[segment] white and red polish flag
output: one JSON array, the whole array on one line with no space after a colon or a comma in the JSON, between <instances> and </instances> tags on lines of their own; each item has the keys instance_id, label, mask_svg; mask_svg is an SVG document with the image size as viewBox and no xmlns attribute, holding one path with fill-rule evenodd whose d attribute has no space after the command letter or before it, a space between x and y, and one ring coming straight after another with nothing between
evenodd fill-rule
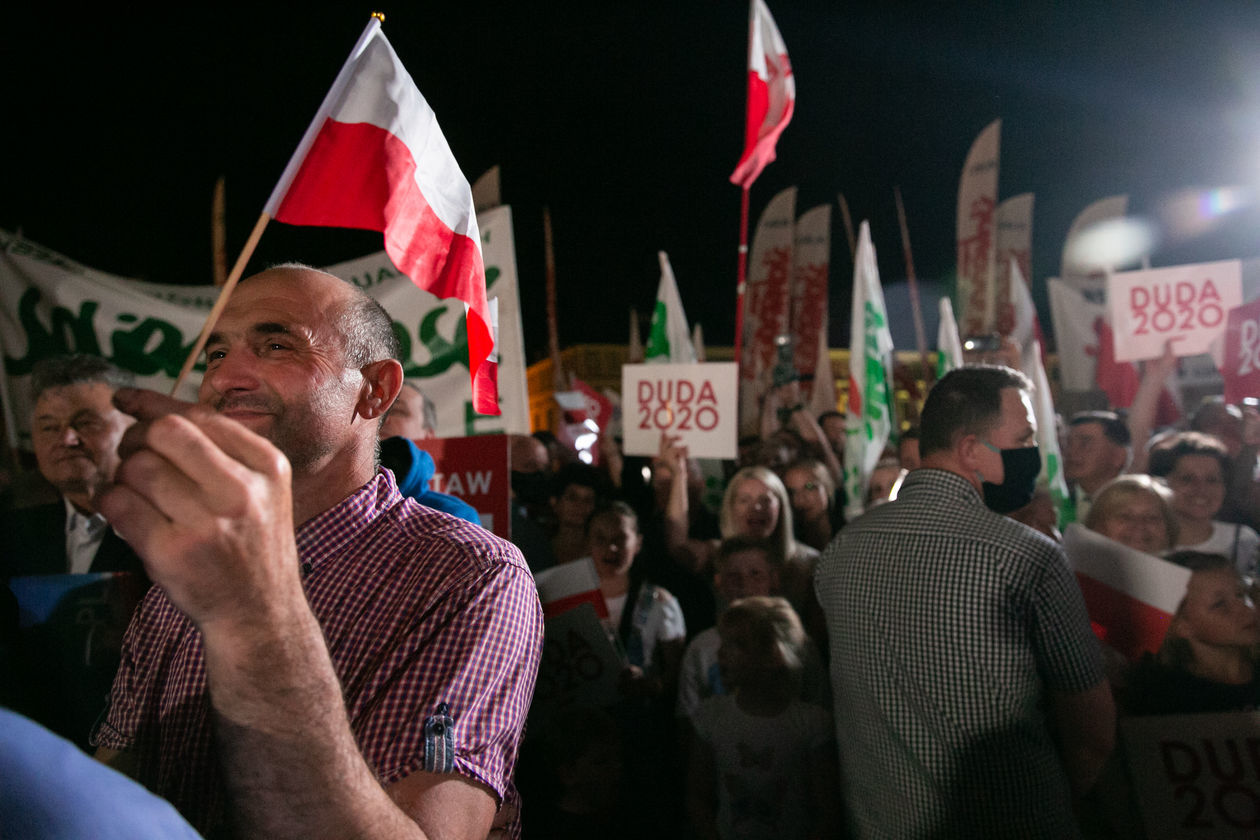
<instances>
[{"instance_id":1,"label":"white and red polish flag","mask_svg":"<svg viewBox=\"0 0 1260 840\"><path fill-rule=\"evenodd\" d=\"M729 180L747 190L767 164L775 159L775 144L791 118L796 97L795 82L785 45L764 0L751 0L745 148L737 166Z\"/></svg>"},{"instance_id":2,"label":"white and red polish flag","mask_svg":"<svg viewBox=\"0 0 1260 840\"><path fill-rule=\"evenodd\" d=\"M1155 653L1160 648L1186 590L1191 573L1188 569L1113 541L1076 523L1071 523L1063 531L1063 548L1076 575L1095 634L1105 643L1135 662L1145 653Z\"/></svg>"},{"instance_id":3,"label":"white and red polish flag","mask_svg":"<svg viewBox=\"0 0 1260 840\"><path fill-rule=\"evenodd\" d=\"M373 16L333 84L268 201L264 212L279 221L296 225L342 227L382 231L386 251L395 266L421 288L440 298L457 298L465 304L473 405L480 414L498 415L496 342L487 299L483 258L471 191L428 105L381 30L379 19Z\"/></svg>"}]
</instances>

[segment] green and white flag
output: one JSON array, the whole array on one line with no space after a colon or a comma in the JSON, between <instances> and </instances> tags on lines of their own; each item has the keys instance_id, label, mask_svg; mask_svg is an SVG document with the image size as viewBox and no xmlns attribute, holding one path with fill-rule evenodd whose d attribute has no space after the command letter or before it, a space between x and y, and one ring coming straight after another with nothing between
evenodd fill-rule
<instances>
[{"instance_id":1,"label":"green and white flag","mask_svg":"<svg viewBox=\"0 0 1260 840\"><path fill-rule=\"evenodd\" d=\"M1064 527L1075 520L1075 510L1064 476L1057 432L1056 417L1049 381L1042 362L1040 342L1034 338L1023 352L1022 367L1034 384L1033 405L1037 426L1037 440L1042 460L1042 472L1038 481L1046 484L1056 511L1059 527Z\"/></svg>"},{"instance_id":2,"label":"green and white flag","mask_svg":"<svg viewBox=\"0 0 1260 840\"><path fill-rule=\"evenodd\" d=\"M860 228L854 272L851 318L851 343L849 365L849 393L847 410L844 479L847 498L846 518L851 520L863 512L870 478L886 444L895 438L892 378L892 361L893 345L868 222L863 221Z\"/></svg>"},{"instance_id":3,"label":"green and white flag","mask_svg":"<svg viewBox=\"0 0 1260 840\"><path fill-rule=\"evenodd\" d=\"M658 252L661 274L655 307L650 327L649 337L645 353L645 361L649 363L696 363L696 355L672 269L666 251Z\"/></svg>"},{"instance_id":4,"label":"green and white flag","mask_svg":"<svg viewBox=\"0 0 1260 840\"><path fill-rule=\"evenodd\" d=\"M1021 370L1034 384L1033 405L1037 426L1037 441L1042 461L1042 469L1039 479L1048 489L1055 508L1060 529L1075 520L1074 505L1070 497L1063 472L1052 393L1042 358L1039 321L1029 289L1016 262L1012 259L1009 271L1009 296L1014 310L1014 328L1010 337L1021 347Z\"/></svg>"},{"instance_id":5,"label":"green and white flag","mask_svg":"<svg viewBox=\"0 0 1260 840\"><path fill-rule=\"evenodd\" d=\"M948 297L942 297L939 301L939 323L938 330L936 376L938 380L951 370L960 367L964 364L961 341L951 302Z\"/></svg>"}]
</instances>

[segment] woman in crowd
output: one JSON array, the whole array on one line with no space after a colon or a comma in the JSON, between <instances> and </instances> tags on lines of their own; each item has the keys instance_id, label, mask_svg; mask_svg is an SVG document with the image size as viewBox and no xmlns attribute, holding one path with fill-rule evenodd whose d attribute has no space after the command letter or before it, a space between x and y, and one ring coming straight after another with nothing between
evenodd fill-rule
<instances>
[{"instance_id":1,"label":"woman in crowd","mask_svg":"<svg viewBox=\"0 0 1260 840\"><path fill-rule=\"evenodd\" d=\"M1260 535L1246 525L1222 522L1215 519L1225 501L1227 476L1230 465L1228 450L1217 438L1197 432L1184 432L1176 435L1163 447L1151 455L1151 472L1166 480L1172 492L1172 506L1178 525L1179 533L1175 545L1180 550L1222 555L1230 559L1241 574L1255 576L1257 569L1257 553L1260 549Z\"/></svg>"},{"instance_id":2,"label":"woman in crowd","mask_svg":"<svg viewBox=\"0 0 1260 840\"><path fill-rule=\"evenodd\" d=\"M835 485L826 466L816 459L806 458L794 462L784 471L783 482L790 498L793 517L794 535L797 541L820 551L826 547L841 525L836 499Z\"/></svg>"},{"instance_id":3,"label":"woman in crowd","mask_svg":"<svg viewBox=\"0 0 1260 840\"><path fill-rule=\"evenodd\" d=\"M601 593L609 613L604 625L621 650L626 664L619 677L620 700L615 712L627 748L623 756L628 802L652 802L656 804L651 818L666 826L682 819L682 756L673 734L673 706L687 631L679 603L670 592L648 580L637 560L642 543L637 516L625 502L609 502L592 513L587 529L590 555L598 576Z\"/></svg>"},{"instance_id":4,"label":"woman in crowd","mask_svg":"<svg viewBox=\"0 0 1260 840\"><path fill-rule=\"evenodd\" d=\"M1260 707L1260 669L1256 668L1257 648L1260 643L1260 617L1251 602L1244 582L1229 559L1218 555L1184 551L1175 553L1167 559L1193 570L1184 595L1157 656L1144 659L1133 673L1127 704L1133 714L1173 714L1251 710Z\"/></svg>"},{"instance_id":5,"label":"woman in crowd","mask_svg":"<svg viewBox=\"0 0 1260 840\"><path fill-rule=\"evenodd\" d=\"M625 502L611 502L603 505L591 515L587 525L588 551L599 579L601 593L608 610L607 627L624 651L628 665L622 681L624 689L633 696L671 701L676 691L678 672L685 643L686 631L682 612L674 595L650 582L635 567L642 541L636 514Z\"/></svg>"},{"instance_id":6,"label":"woman in crowd","mask_svg":"<svg viewBox=\"0 0 1260 840\"><path fill-rule=\"evenodd\" d=\"M802 617L817 613L812 586L813 573L820 551L794 538L791 502L781 478L765 467L754 466L741 469L730 480L724 497L720 515L720 527L723 540L738 536L772 540L783 560L780 582L783 593Z\"/></svg>"},{"instance_id":7,"label":"woman in crowd","mask_svg":"<svg viewBox=\"0 0 1260 840\"><path fill-rule=\"evenodd\" d=\"M1162 482L1148 475L1120 475L1104 486L1096 495L1084 524L1087 528L1136 550L1155 555L1162 555L1176 542L1178 531L1178 525L1171 506L1172 494Z\"/></svg>"}]
</instances>

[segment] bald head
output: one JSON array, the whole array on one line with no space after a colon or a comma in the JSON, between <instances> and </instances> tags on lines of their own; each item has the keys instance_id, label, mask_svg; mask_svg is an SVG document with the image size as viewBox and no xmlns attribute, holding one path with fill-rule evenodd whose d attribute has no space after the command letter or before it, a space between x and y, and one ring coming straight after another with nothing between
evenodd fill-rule
<instances>
[{"instance_id":1,"label":"bald head","mask_svg":"<svg viewBox=\"0 0 1260 840\"><path fill-rule=\"evenodd\" d=\"M325 289L338 301L328 313L342 338L347 366L359 368L370 363L384 359L400 360L401 350L392 320L380 303L357 287L332 274L295 262L278 265L245 279L241 283L275 282L290 283Z\"/></svg>"},{"instance_id":2,"label":"bald head","mask_svg":"<svg viewBox=\"0 0 1260 840\"><path fill-rule=\"evenodd\" d=\"M374 468L378 423L398 394L402 377L390 319L373 299L335 276L303 266L285 265L265 271L242 282L227 304L206 345L206 371L200 391L200 400L270 440L290 459L295 476L312 475L328 481L326 471L341 465L356 488L369 479Z\"/></svg>"}]
</instances>

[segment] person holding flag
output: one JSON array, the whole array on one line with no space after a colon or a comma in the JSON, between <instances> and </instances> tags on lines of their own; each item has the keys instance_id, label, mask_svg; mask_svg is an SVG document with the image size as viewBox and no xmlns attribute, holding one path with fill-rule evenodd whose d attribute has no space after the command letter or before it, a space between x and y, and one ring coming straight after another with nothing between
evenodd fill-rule
<instances>
[{"instance_id":1,"label":"person holding flag","mask_svg":"<svg viewBox=\"0 0 1260 840\"><path fill-rule=\"evenodd\" d=\"M144 391L121 389L114 398L120 410L138 420L124 439L115 484L98 498L100 510L142 558L155 586L134 615L106 714L93 737L99 759L134 776L169 801L205 836L217 836L231 824L245 836L287 837L333 836L414 837L459 824L463 836L485 836L499 803L512 798L511 773L541 654L542 614L530 571L516 548L474 525L401 497L391 473L376 466L378 426L403 385L397 343L388 314L366 294L332 275L299 266L281 266L246 280L210 336L199 406Z\"/></svg>"},{"instance_id":2,"label":"person holding flag","mask_svg":"<svg viewBox=\"0 0 1260 840\"><path fill-rule=\"evenodd\" d=\"M142 558L155 586L134 617L107 712L94 734L98 758L141 779L206 836L417 838L485 838L494 823L516 834L513 769L541 655L542 611L530 571L516 547L469 523L405 500L376 457L379 426L403 385L398 343L389 315L365 293L327 273L291 263L254 276L229 298L230 279L203 331L207 365L196 406L144 391L120 390L114 402L137 420L124 440L115 483L99 496L99 508ZM427 107L374 18L362 35L250 238L255 244L268 215L298 224L343 224L385 230L387 250L400 268L468 301L471 370L478 409L493 409L492 320L486 309L471 196Z\"/></svg>"}]
</instances>

